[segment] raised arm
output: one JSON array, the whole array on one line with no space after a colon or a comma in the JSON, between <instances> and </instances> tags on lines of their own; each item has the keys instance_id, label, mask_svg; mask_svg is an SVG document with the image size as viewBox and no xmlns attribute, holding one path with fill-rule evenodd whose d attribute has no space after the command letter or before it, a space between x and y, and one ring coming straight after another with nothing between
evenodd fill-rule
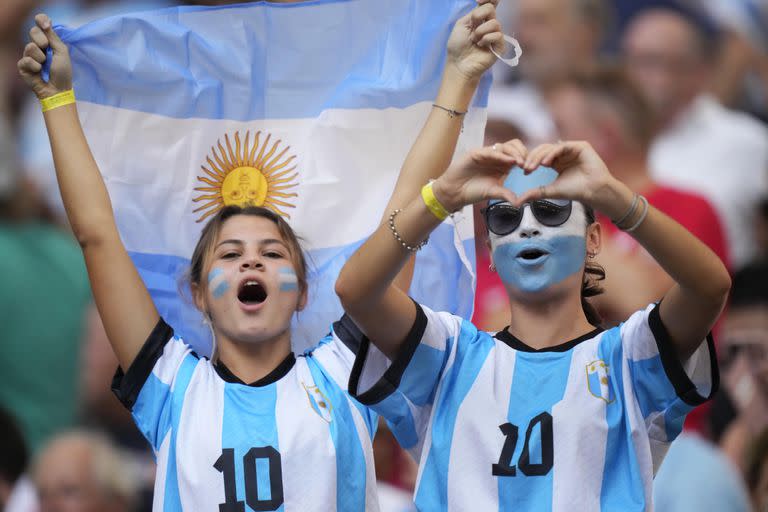
<instances>
[{"instance_id":1,"label":"raised arm","mask_svg":"<svg viewBox=\"0 0 768 512\"><path fill-rule=\"evenodd\" d=\"M122 368L127 369L133 361L158 320L159 315L146 288L123 245L117 230L109 197L105 185L82 130L75 103L70 103L49 110L43 114L47 128L61 194L70 224L83 252L95 301L111 344ZM30 39L18 64L19 73L39 99L43 100L72 89L72 72L68 49L53 30L51 21L44 13L35 17L35 25L30 31ZM46 49L50 46L53 53L48 83L42 80L41 71L46 59Z\"/></svg>"},{"instance_id":2,"label":"raised arm","mask_svg":"<svg viewBox=\"0 0 768 512\"><path fill-rule=\"evenodd\" d=\"M432 109L404 162L391 197L384 211L382 222L386 223L390 212L404 207L417 195L420 188L430 180L436 178L448 167L454 154L465 115L449 113L446 109L461 113L467 112L482 75L495 62L495 56L487 49L491 45L500 52L504 44L501 27L496 17L495 7L499 0L478 0L478 6L455 23L447 44L447 57L439 90ZM412 278L414 258L411 258L397 277L396 285L407 292Z\"/></svg>"},{"instance_id":3,"label":"raised arm","mask_svg":"<svg viewBox=\"0 0 768 512\"><path fill-rule=\"evenodd\" d=\"M416 319L416 307L406 293L393 284L393 280L411 254L394 236L388 223L379 227L374 233L349 259L342 270L336 284L336 290L346 311L374 344L392 360L396 357ZM516 140L491 148L474 150L451 166L433 185L435 196L450 211L455 211L466 205L492 198L514 201L514 195L501 185L511 166L524 163L526 151L521 142ZM420 195L412 200L393 220L397 233L404 242L413 247L428 237L429 233L439 225L440 221L427 207Z\"/></svg>"},{"instance_id":4,"label":"raised arm","mask_svg":"<svg viewBox=\"0 0 768 512\"><path fill-rule=\"evenodd\" d=\"M675 282L662 299L659 312L661 319L675 345L679 358L685 361L696 350L713 326L724 306L730 287L730 277L725 266L712 250L676 222L653 207L640 204L622 225L637 227L631 234L654 258ZM524 166L528 172L541 165L553 167L560 175L551 185L532 190L520 197L520 202L546 197L577 200L592 206L612 219L621 219L632 206L634 195L625 185L613 177L591 146L584 141L542 145L531 152Z\"/></svg>"}]
</instances>

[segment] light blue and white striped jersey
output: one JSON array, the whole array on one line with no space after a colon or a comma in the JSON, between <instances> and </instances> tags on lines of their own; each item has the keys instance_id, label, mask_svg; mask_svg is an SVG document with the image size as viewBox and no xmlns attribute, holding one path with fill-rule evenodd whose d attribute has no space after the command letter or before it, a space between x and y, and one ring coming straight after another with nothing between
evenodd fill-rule
<instances>
[{"instance_id":1,"label":"light blue and white striped jersey","mask_svg":"<svg viewBox=\"0 0 768 512\"><path fill-rule=\"evenodd\" d=\"M330 334L314 349L294 358L292 353L270 374L250 385L242 382L223 365L197 356L161 319L126 374L119 369L112 386L116 394L131 411L136 423L156 452L157 466L153 511L218 511L222 512L275 511L378 511L371 442L377 420L377 416L350 398L345 389L355 357L334 333Z\"/></svg>"},{"instance_id":2,"label":"light blue and white striped jersey","mask_svg":"<svg viewBox=\"0 0 768 512\"><path fill-rule=\"evenodd\" d=\"M417 318L399 357L390 363L367 339L362 339L350 382L350 393L385 417L399 441L420 463L414 500L420 511L627 511L652 510L651 493L653 476L672 440L680 433L686 413L710 396L717 386L718 374L711 336L682 367L654 305L636 313L620 326L606 331L597 330L547 350L534 350L504 330L496 335L478 331L471 323L449 313L437 313L417 304Z\"/></svg>"}]
</instances>

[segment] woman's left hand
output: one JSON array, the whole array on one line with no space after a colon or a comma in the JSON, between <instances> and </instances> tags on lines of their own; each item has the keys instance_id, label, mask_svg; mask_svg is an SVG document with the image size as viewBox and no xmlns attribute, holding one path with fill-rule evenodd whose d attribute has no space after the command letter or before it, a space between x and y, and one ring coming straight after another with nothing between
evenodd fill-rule
<instances>
[{"instance_id":1,"label":"woman's left hand","mask_svg":"<svg viewBox=\"0 0 768 512\"><path fill-rule=\"evenodd\" d=\"M528 175L541 165L557 170L558 176L552 183L529 190L518 197L518 204L544 198L576 200L590 206L614 219L624 211L627 195L631 201L632 195L628 188L612 176L606 165L591 145L584 141L567 141L554 144L543 144L531 151L522 167Z\"/></svg>"},{"instance_id":2,"label":"woman's left hand","mask_svg":"<svg viewBox=\"0 0 768 512\"><path fill-rule=\"evenodd\" d=\"M504 41L501 26L496 17L496 6L500 0L478 0L478 6L456 22L449 38L447 46L447 65L455 69L468 80L478 81L483 74L497 59L489 49L491 45L500 55L504 50Z\"/></svg>"}]
</instances>

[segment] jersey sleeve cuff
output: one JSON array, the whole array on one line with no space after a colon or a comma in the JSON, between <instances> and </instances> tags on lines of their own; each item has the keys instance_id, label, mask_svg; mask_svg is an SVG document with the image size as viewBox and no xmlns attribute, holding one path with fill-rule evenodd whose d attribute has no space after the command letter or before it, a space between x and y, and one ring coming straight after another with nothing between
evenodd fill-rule
<instances>
[{"instance_id":1,"label":"jersey sleeve cuff","mask_svg":"<svg viewBox=\"0 0 768 512\"><path fill-rule=\"evenodd\" d=\"M709 370L711 378L711 385L707 396L702 395L698 387L692 380L679 357L665 325L663 324L659 311L658 303L651 311L648 317L648 324L656 342L663 368L678 397L689 406L698 406L711 399L719 388L719 370L715 350L714 342L711 332L706 336L706 355L709 360ZM700 347L697 351L705 347Z\"/></svg>"},{"instance_id":2,"label":"jersey sleeve cuff","mask_svg":"<svg viewBox=\"0 0 768 512\"><path fill-rule=\"evenodd\" d=\"M338 321L334 322L332 328L335 335L353 354L357 355L362 347L363 340L368 340L363 333L345 312Z\"/></svg>"},{"instance_id":3,"label":"jersey sleeve cuff","mask_svg":"<svg viewBox=\"0 0 768 512\"><path fill-rule=\"evenodd\" d=\"M111 387L113 392L121 402L128 410L132 410L140 392L156 363L162 355L165 344L174 337L174 331L161 317L125 374L122 368L118 367L113 378Z\"/></svg>"},{"instance_id":4,"label":"jersey sleeve cuff","mask_svg":"<svg viewBox=\"0 0 768 512\"><path fill-rule=\"evenodd\" d=\"M416 308L416 316L414 323L405 340L395 360L391 362L381 377L368 390L360 390L360 381L369 359L373 350L369 339L363 335L360 340L360 344L350 377L349 391L352 396L364 405L374 405L380 402L392 394L399 388L401 380L425 332L427 325L427 318L421 306L414 301ZM385 357L382 353L376 350L379 357Z\"/></svg>"}]
</instances>

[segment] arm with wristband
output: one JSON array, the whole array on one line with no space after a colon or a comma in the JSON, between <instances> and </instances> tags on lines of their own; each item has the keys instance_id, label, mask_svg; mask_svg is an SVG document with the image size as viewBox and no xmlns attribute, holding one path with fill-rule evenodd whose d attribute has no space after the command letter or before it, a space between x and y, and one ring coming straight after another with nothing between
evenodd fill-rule
<instances>
[{"instance_id":1,"label":"arm with wristband","mask_svg":"<svg viewBox=\"0 0 768 512\"><path fill-rule=\"evenodd\" d=\"M400 171L395 187L382 217L382 224L388 224L391 211L405 207L425 183L439 176L451 162L467 111L483 74L497 60L489 49L492 45L499 50L505 45L500 25L496 18L495 8L499 0L478 0L478 6L456 22L447 43L447 54L440 87L430 112ZM414 262L412 257L394 281L403 291L409 289L413 273Z\"/></svg>"},{"instance_id":2,"label":"arm with wristband","mask_svg":"<svg viewBox=\"0 0 768 512\"><path fill-rule=\"evenodd\" d=\"M30 33L30 39L17 66L22 78L40 100L48 133L61 194L70 224L83 252L95 301L111 344L122 368L128 368L158 321L159 315L149 294L120 239L107 190L80 124L72 84L72 70L67 47L53 30L51 20L45 14L38 14ZM50 46L52 53L49 81L44 81L40 73L46 61L46 49Z\"/></svg>"}]
</instances>

